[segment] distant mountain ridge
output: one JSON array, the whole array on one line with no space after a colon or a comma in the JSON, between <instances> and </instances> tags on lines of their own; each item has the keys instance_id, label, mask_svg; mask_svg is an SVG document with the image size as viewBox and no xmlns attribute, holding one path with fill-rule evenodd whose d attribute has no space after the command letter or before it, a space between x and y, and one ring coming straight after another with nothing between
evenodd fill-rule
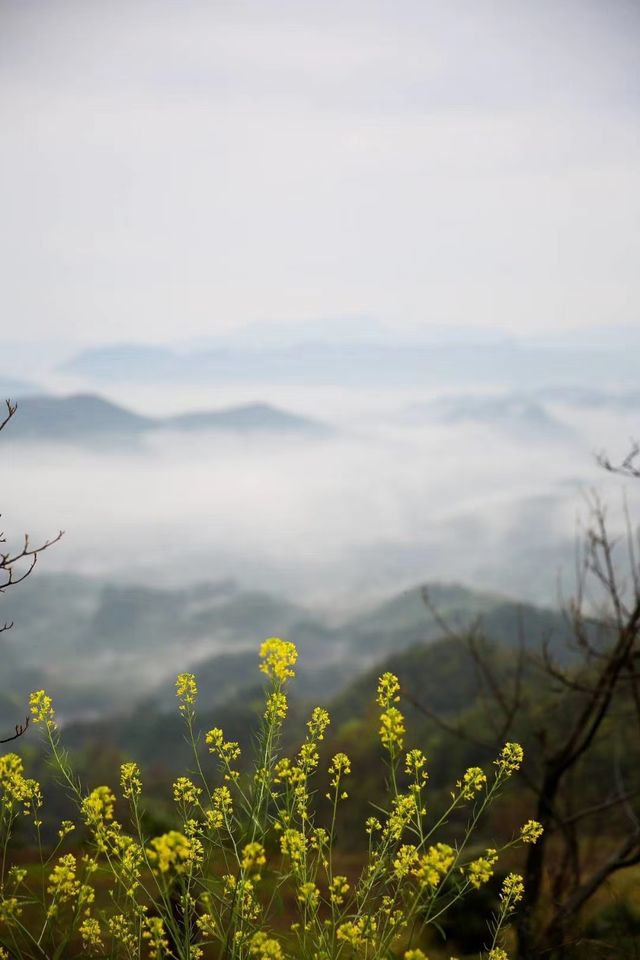
<instances>
[{"instance_id":1,"label":"distant mountain ridge","mask_svg":"<svg viewBox=\"0 0 640 960\"><path fill-rule=\"evenodd\" d=\"M371 385L379 386L487 384L535 389L542 385L584 385L587 370L590 382L635 385L637 374L634 352L624 349L616 340L609 346L582 346L579 341L567 344L529 342L470 334L469 339L451 338L429 343L420 340L395 342L363 337L340 342L315 339L266 343L223 341L203 344L200 349L180 350L141 344L122 344L94 347L82 351L59 367L63 373L85 378L88 382L183 383L253 383Z\"/></svg>"},{"instance_id":2,"label":"distant mountain ridge","mask_svg":"<svg viewBox=\"0 0 640 960\"><path fill-rule=\"evenodd\" d=\"M551 415L538 400L525 394L504 393L499 395L461 394L439 397L427 403L414 404L404 412L403 421L413 425L424 423L439 423L449 425L472 423L496 427L513 438L528 441L532 439L563 440L570 438L575 432L569 427Z\"/></svg>"},{"instance_id":3,"label":"distant mountain ridge","mask_svg":"<svg viewBox=\"0 0 640 960\"><path fill-rule=\"evenodd\" d=\"M258 645L266 636L279 635L295 641L300 653L296 688L302 697L338 694L356 676L380 660L418 645L431 645L443 636L440 616L455 630L463 632L480 619L484 635L507 647L538 643L541 636L552 635L555 647L561 649L567 633L566 623L560 612L451 584L429 584L427 605L422 587L407 589L337 622L332 617L262 591L242 589L229 580L170 589L133 584L116 584L72 574L40 574L4 599L2 616L16 624L3 638L3 689L11 690L17 706L25 703L30 690L45 685L56 698L62 717L84 717L127 712L143 701L161 713L174 709L174 678L180 670L190 669L202 676L201 705L211 707L261 680L256 666Z\"/></svg>"},{"instance_id":4,"label":"distant mountain ridge","mask_svg":"<svg viewBox=\"0 0 640 960\"><path fill-rule=\"evenodd\" d=\"M275 433L317 437L331 433L329 426L313 419L300 416L263 403L249 403L234 407L155 418L138 414L94 394L78 394L60 397L43 394L23 397L18 401L19 413L6 436L19 440L75 441L109 437L134 439L152 431L169 430L182 432L200 430L252 433Z\"/></svg>"}]
</instances>

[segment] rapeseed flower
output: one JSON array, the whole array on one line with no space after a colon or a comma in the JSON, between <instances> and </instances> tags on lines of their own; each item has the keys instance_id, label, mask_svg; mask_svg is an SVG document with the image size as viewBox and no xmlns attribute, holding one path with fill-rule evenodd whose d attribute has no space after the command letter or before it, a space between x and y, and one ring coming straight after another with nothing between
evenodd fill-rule
<instances>
[{"instance_id":1,"label":"rapeseed flower","mask_svg":"<svg viewBox=\"0 0 640 960\"><path fill-rule=\"evenodd\" d=\"M98 827L103 825L105 821L111 821L114 815L115 797L111 790L108 786L99 786L90 792L90 794L82 801L81 810L86 822L88 826Z\"/></svg>"},{"instance_id":2,"label":"rapeseed flower","mask_svg":"<svg viewBox=\"0 0 640 960\"><path fill-rule=\"evenodd\" d=\"M0 924L10 926L15 923L22 913L22 909L16 897L6 897L0 896Z\"/></svg>"},{"instance_id":3,"label":"rapeseed flower","mask_svg":"<svg viewBox=\"0 0 640 960\"><path fill-rule=\"evenodd\" d=\"M457 781L456 785L460 792L460 796L464 799L470 800L475 798L484 788L487 782L487 778L483 770L479 767L469 767L466 771L461 780Z\"/></svg>"},{"instance_id":4,"label":"rapeseed flower","mask_svg":"<svg viewBox=\"0 0 640 960\"><path fill-rule=\"evenodd\" d=\"M399 701L399 695L400 685L397 676L390 672L386 672L379 678L377 692L377 704L384 709L388 708L395 702Z\"/></svg>"},{"instance_id":5,"label":"rapeseed flower","mask_svg":"<svg viewBox=\"0 0 640 960\"><path fill-rule=\"evenodd\" d=\"M385 830L393 840L399 840L404 830L418 814L419 810L416 798L413 793L399 795L392 800L392 810L389 816Z\"/></svg>"},{"instance_id":6,"label":"rapeseed flower","mask_svg":"<svg viewBox=\"0 0 640 960\"><path fill-rule=\"evenodd\" d=\"M177 804L188 805L192 805L197 804L203 789L195 785L189 777L181 776L173 783L173 796L174 800Z\"/></svg>"},{"instance_id":7,"label":"rapeseed flower","mask_svg":"<svg viewBox=\"0 0 640 960\"><path fill-rule=\"evenodd\" d=\"M184 715L192 714L192 709L196 702L198 693L196 676L191 673L180 673L176 680L176 695L179 701L179 710Z\"/></svg>"},{"instance_id":8,"label":"rapeseed flower","mask_svg":"<svg viewBox=\"0 0 640 960\"><path fill-rule=\"evenodd\" d=\"M522 764L524 756L523 748L520 744L513 742L507 742L502 749L496 761L494 762L500 772L508 776L519 769Z\"/></svg>"},{"instance_id":9,"label":"rapeseed flower","mask_svg":"<svg viewBox=\"0 0 640 960\"><path fill-rule=\"evenodd\" d=\"M524 895L524 883L521 875L514 873L509 873L503 880L500 896L501 901L506 905L510 907L521 901Z\"/></svg>"},{"instance_id":10,"label":"rapeseed flower","mask_svg":"<svg viewBox=\"0 0 640 960\"><path fill-rule=\"evenodd\" d=\"M335 875L332 879L329 885L329 896L331 901L334 905L339 906L344 902L344 899L350 888L348 881L346 876L339 875Z\"/></svg>"},{"instance_id":11,"label":"rapeseed flower","mask_svg":"<svg viewBox=\"0 0 640 960\"><path fill-rule=\"evenodd\" d=\"M469 863L466 868L460 868L466 874L468 882L475 888L478 889L490 880L493 875L493 868L498 859L498 855L496 849L488 849L485 855Z\"/></svg>"},{"instance_id":12,"label":"rapeseed flower","mask_svg":"<svg viewBox=\"0 0 640 960\"><path fill-rule=\"evenodd\" d=\"M134 762L130 761L122 764L120 770L120 782L123 796L128 799L133 799L139 797L142 791L142 785L139 766Z\"/></svg>"},{"instance_id":13,"label":"rapeseed flower","mask_svg":"<svg viewBox=\"0 0 640 960\"><path fill-rule=\"evenodd\" d=\"M259 655L263 662L260 665L260 670L271 679L282 684L296 675L292 667L296 664L298 653L294 643L273 637L266 640L261 644Z\"/></svg>"},{"instance_id":14,"label":"rapeseed flower","mask_svg":"<svg viewBox=\"0 0 640 960\"><path fill-rule=\"evenodd\" d=\"M51 728L55 722L55 712L53 708L52 698L42 689L31 693L30 698L30 708L33 720L37 724L42 723Z\"/></svg>"},{"instance_id":15,"label":"rapeseed flower","mask_svg":"<svg viewBox=\"0 0 640 960\"><path fill-rule=\"evenodd\" d=\"M16 753L8 753L0 757L0 788L2 792L2 802L11 808L15 802L22 804L22 811L25 816L36 812L42 805L42 797L40 785L37 781L24 777L24 767L22 759Z\"/></svg>"},{"instance_id":16,"label":"rapeseed flower","mask_svg":"<svg viewBox=\"0 0 640 960\"><path fill-rule=\"evenodd\" d=\"M339 925L336 932L337 939L347 943L356 950L365 945L373 936L377 929L377 923L374 917L368 916L363 916L351 921L347 921Z\"/></svg>"},{"instance_id":17,"label":"rapeseed flower","mask_svg":"<svg viewBox=\"0 0 640 960\"><path fill-rule=\"evenodd\" d=\"M249 951L250 955L258 960L283 960L283 952L280 943L263 931L258 931L253 936L250 942Z\"/></svg>"},{"instance_id":18,"label":"rapeseed flower","mask_svg":"<svg viewBox=\"0 0 640 960\"><path fill-rule=\"evenodd\" d=\"M401 712L396 707L389 707L380 714L380 723L379 734L381 742L390 752L394 753L403 748L404 741L403 738L405 733L404 718Z\"/></svg>"},{"instance_id":19,"label":"rapeseed flower","mask_svg":"<svg viewBox=\"0 0 640 960\"><path fill-rule=\"evenodd\" d=\"M417 778L419 773L423 781L428 780L428 774L425 768L427 761L423 752L419 749L412 749L407 752L405 759L405 773L412 774Z\"/></svg>"},{"instance_id":20,"label":"rapeseed flower","mask_svg":"<svg viewBox=\"0 0 640 960\"><path fill-rule=\"evenodd\" d=\"M544 829L538 821L532 820L528 820L522 827L520 837L521 841L526 844L534 844L542 836Z\"/></svg>"},{"instance_id":21,"label":"rapeseed flower","mask_svg":"<svg viewBox=\"0 0 640 960\"><path fill-rule=\"evenodd\" d=\"M149 861L153 866L156 873L161 874L175 873L180 874L188 872L194 864L198 863L202 858L202 847L199 841L193 838L188 838L177 831L173 830L151 840L147 853Z\"/></svg>"},{"instance_id":22,"label":"rapeseed flower","mask_svg":"<svg viewBox=\"0 0 640 960\"><path fill-rule=\"evenodd\" d=\"M267 697L264 716L267 723L279 723L286 719L288 708L287 696L282 691L277 691L272 693Z\"/></svg>"},{"instance_id":23,"label":"rapeseed flower","mask_svg":"<svg viewBox=\"0 0 640 960\"><path fill-rule=\"evenodd\" d=\"M324 733L327 727L330 723L330 715L326 709L319 707L315 707L312 712L311 718L307 723L309 734L312 740L322 741L324 737Z\"/></svg>"},{"instance_id":24,"label":"rapeseed flower","mask_svg":"<svg viewBox=\"0 0 640 960\"><path fill-rule=\"evenodd\" d=\"M225 765L229 765L238 759L241 755L241 751L238 742L234 741L226 741L222 729L218 728L212 728L205 736L205 742L209 747L209 752L217 756Z\"/></svg>"},{"instance_id":25,"label":"rapeseed flower","mask_svg":"<svg viewBox=\"0 0 640 960\"><path fill-rule=\"evenodd\" d=\"M91 917L87 917L82 922L80 926L79 931L82 941L83 949L89 953L97 953L102 951L104 946L102 938L102 933L99 921Z\"/></svg>"},{"instance_id":26,"label":"rapeseed flower","mask_svg":"<svg viewBox=\"0 0 640 960\"><path fill-rule=\"evenodd\" d=\"M288 828L283 831L280 840L281 850L283 854L289 856L293 864L298 864L302 862L306 854L307 844L307 839L305 835L295 828Z\"/></svg>"},{"instance_id":27,"label":"rapeseed flower","mask_svg":"<svg viewBox=\"0 0 640 960\"><path fill-rule=\"evenodd\" d=\"M123 913L113 915L107 921L108 931L115 941L121 944L126 950L130 952L137 948L138 939L133 924Z\"/></svg>"},{"instance_id":28,"label":"rapeseed flower","mask_svg":"<svg viewBox=\"0 0 640 960\"><path fill-rule=\"evenodd\" d=\"M399 849L393 862L393 870L397 878L401 879L409 874L418 857L418 853L415 845L409 845L405 844Z\"/></svg>"},{"instance_id":29,"label":"rapeseed flower","mask_svg":"<svg viewBox=\"0 0 640 960\"><path fill-rule=\"evenodd\" d=\"M145 918L142 936L148 943L149 951L148 955L150 960L160 960L169 949L169 942L166 936L163 921L158 915Z\"/></svg>"},{"instance_id":30,"label":"rapeseed flower","mask_svg":"<svg viewBox=\"0 0 640 960\"><path fill-rule=\"evenodd\" d=\"M297 897L298 901L305 905L308 909L313 910L318 908L320 896L320 892L315 883L311 881L305 882L299 887Z\"/></svg>"},{"instance_id":31,"label":"rapeseed flower","mask_svg":"<svg viewBox=\"0 0 640 960\"><path fill-rule=\"evenodd\" d=\"M243 869L248 873L254 873L256 879L260 879L260 870L266 863L266 856L264 847L261 843L253 841L245 845L242 852L242 859L241 864Z\"/></svg>"},{"instance_id":32,"label":"rapeseed flower","mask_svg":"<svg viewBox=\"0 0 640 960\"><path fill-rule=\"evenodd\" d=\"M443 877L447 875L455 861L455 850L446 843L438 843L430 847L418 858L417 863L412 869L412 873L421 884L434 888L439 885Z\"/></svg>"},{"instance_id":33,"label":"rapeseed flower","mask_svg":"<svg viewBox=\"0 0 640 960\"><path fill-rule=\"evenodd\" d=\"M49 915L53 915L57 910L57 904L75 900L80 892L81 884L76 875L77 867L76 857L72 854L68 854L59 858L49 876L47 891L52 897L52 902L48 911Z\"/></svg>"}]
</instances>

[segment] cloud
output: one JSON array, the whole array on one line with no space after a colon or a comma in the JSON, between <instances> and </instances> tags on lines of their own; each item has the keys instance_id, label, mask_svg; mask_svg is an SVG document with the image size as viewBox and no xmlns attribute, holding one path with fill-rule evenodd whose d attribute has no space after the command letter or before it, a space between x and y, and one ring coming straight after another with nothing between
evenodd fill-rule
<instances>
[{"instance_id":1,"label":"cloud","mask_svg":"<svg viewBox=\"0 0 640 960\"><path fill-rule=\"evenodd\" d=\"M423 580L453 580L547 602L554 599L560 566L571 576L577 516L586 512L584 493L595 483L610 501L614 529L620 522L620 483L596 468L592 452L605 446L613 458L625 454L628 434L636 425L632 413L555 405L554 416L571 422L574 434L528 430L523 421L519 432L486 419L401 426L391 404L386 413L368 403L368 417L357 411L358 398L334 397L330 410L343 429L342 435L310 441L164 433L148 438L147 447L118 455L112 448L83 452L76 448L12 445L3 473L2 511L10 536L29 529L35 542L62 527L66 530L64 541L46 556L46 569L75 569L120 580L172 584L235 577L244 584L276 590L300 601L354 600ZM316 393L315 410L324 409L332 394ZM632 513L640 491L630 490ZM397 396L401 410L407 399Z\"/></svg>"}]
</instances>

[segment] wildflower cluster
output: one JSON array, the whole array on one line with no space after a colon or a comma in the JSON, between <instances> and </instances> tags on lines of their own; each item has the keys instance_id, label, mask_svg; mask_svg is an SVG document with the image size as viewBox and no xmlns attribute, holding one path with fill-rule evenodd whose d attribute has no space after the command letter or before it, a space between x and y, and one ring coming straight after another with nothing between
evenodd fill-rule
<instances>
[{"instance_id":1,"label":"wildflower cluster","mask_svg":"<svg viewBox=\"0 0 640 960\"><path fill-rule=\"evenodd\" d=\"M198 693L196 677L190 673L182 673L178 675L176 682L176 693L179 703L179 709L182 714L187 715L191 713L196 702Z\"/></svg>"},{"instance_id":2,"label":"wildflower cluster","mask_svg":"<svg viewBox=\"0 0 640 960\"><path fill-rule=\"evenodd\" d=\"M404 718L402 714L394 704L400 700L399 695L400 685L398 679L394 674L387 672L380 677L377 693L377 703L381 708L379 733L381 741L393 757L403 748L405 731Z\"/></svg>"},{"instance_id":3,"label":"wildflower cluster","mask_svg":"<svg viewBox=\"0 0 640 960\"><path fill-rule=\"evenodd\" d=\"M120 774L120 782L122 791L124 797L132 800L140 796L142 791L142 782L139 768L137 763L133 762L126 762L121 765Z\"/></svg>"},{"instance_id":4,"label":"wildflower cluster","mask_svg":"<svg viewBox=\"0 0 640 960\"><path fill-rule=\"evenodd\" d=\"M270 638L262 643L260 650L260 657L262 661L259 669L271 679L281 683L295 676L293 668L297 660L297 650L293 643L277 638Z\"/></svg>"},{"instance_id":5,"label":"wildflower cluster","mask_svg":"<svg viewBox=\"0 0 640 960\"><path fill-rule=\"evenodd\" d=\"M323 742L332 718L322 706L313 707L299 742L286 754L280 745L289 707L284 687L294 676L298 652L291 642L271 637L260 647L260 671L268 678L253 770L242 771L240 745L215 725L202 737L195 727L198 685L194 673L179 674L175 693L194 755L189 774L177 776L170 788L176 822L148 836L154 818L145 807L142 772L133 760L120 767L120 802L106 784L83 790L59 744L52 701L42 689L31 696L32 718L43 730L53 761L77 806L78 816L59 825L56 848L42 856L42 883L34 883L27 869L15 866L0 875L0 923L11 932L12 960L25 960L33 954L22 920L28 914L41 911L40 956L75 955L150 960L224 956L230 960L289 960L298 956L324 960L345 960L357 954L373 959L393 955L409 960L428 960L410 939L440 919L444 904L456 904L467 892L487 884L496 870L501 849L467 855L476 824L503 784L523 763L522 747L507 742L489 772L473 766L461 774L447 809L433 813L427 799L429 773L424 751L408 745L405 718L399 707L400 684L395 674L385 672L378 682L379 736L386 753L388 800L366 819L367 857L358 876L340 872L334 855L349 797L346 787L359 770L342 749L324 759ZM39 785L25 776L22 759L12 752L0 758L0 823L6 847L15 819L27 815L38 832L42 797ZM486 960L505 960L498 937L524 895L522 878L510 872L503 883L492 928L495 934ZM277 934L274 910L285 897L298 913L286 935ZM543 829L538 822L527 821L517 837L502 846L536 843ZM462 821L467 808L470 827L447 843L439 833L443 824ZM96 875L109 895L96 897ZM0 960L4 957L0 933Z\"/></svg>"}]
</instances>

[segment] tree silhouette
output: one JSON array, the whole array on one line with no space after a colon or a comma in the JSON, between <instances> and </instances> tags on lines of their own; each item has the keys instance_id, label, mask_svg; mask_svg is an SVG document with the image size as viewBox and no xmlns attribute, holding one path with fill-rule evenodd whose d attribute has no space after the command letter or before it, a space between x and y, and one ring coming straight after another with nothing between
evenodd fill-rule
<instances>
[{"instance_id":1,"label":"tree silhouette","mask_svg":"<svg viewBox=\"0 0 640 960\"><path fill-rule=\"evenodd\" d=\"M60 530L56 536L34 547L31 543L28 534L24 534L20 545L14 549L5 549L8 540L4 533L0 531L0 593L5 593L25 580L33 571L41 553L60 540L64 532ZM5 400L6 412L0 424L0 432L6 427L17 412L17 404L9 400ZM16 724L15 731L12 735L0 740L2 744L15 740L24 734L29 724L29 718L26 716L25 722ZM5 622L0 625L0 634L10 630L13 626L13 622Z\"/></svg>"}]
</instances>

